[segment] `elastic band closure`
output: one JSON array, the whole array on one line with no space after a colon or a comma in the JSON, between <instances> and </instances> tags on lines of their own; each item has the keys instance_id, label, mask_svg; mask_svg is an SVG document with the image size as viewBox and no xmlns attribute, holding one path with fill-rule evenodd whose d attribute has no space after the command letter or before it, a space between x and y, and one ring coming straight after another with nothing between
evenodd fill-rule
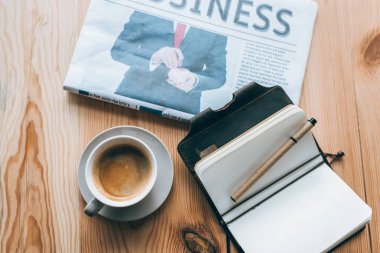
<instances>
[{"instance_id":1,"label":"elastic band closure","mask_svg":"<svg viewBox=\"0 0 380 253\"><path fill-rule=\"evenodd\" d=\"M337 161L338 160L345 156L345 153L342 151L340 151L335 154L328 153L324 153L324 154L326 157L330 157L332 158L329 162L330 165Z\"/></svg>"},{"instance_id":2,"label":"elastic band closure","mask_svg":"<svg viewBox=\"0 0 380 253\"><path fill-rule=\"evenodd\" d=\"M236 208L248 201L252 198L256 196L265 190L281 180L307 164L311 162L317 158L321 156L321 154L318 154L308 160L290 171L284 175L274 181L248 197L248 198L241 202L235 205L230 209L222 214L220 215L223 216L227 214ZM296 178L295 180L297 180Z\"/></svg>"},{"instance_id":3,"label":"elastic band closure","mask_svg":"<svg viewBox=\"0 0 380 253\"><path fill-rule=\"evenodd\" d=\"M221 215L222 216L226 215L227 214L241 205L257 195L265 190L274 184L278 182L287 176L291 174L305 165L311 162L321 155L332 158L329 162L330 165L345 156L345 153L342 151L340 151L335 154L327 153L322 153L315 156L298 166L289 172L270 184L250 196L245 200L239 203ZM240 214L236 217L226 223L227 225L233 222L266 201L286 188L320 166L326 162L322 161L316 165L304 174L294 180L286 185L256 204Z\"/></svg>"},{"instance_id":4,"label":"elastic band closure","mask_svg":"<svg viewBox=\"0 0 380 253\"><path fill-rule=\"evenodd\" d=\"M307 172L293 181L281 188L269 196L258 203L251 207L247 210L240 214L239 215L228 222L225 223L228 225L244 215L263 203L286 188L299 180L308 174L313 171L320 166L326 162L323 161L319 163Z\"/></svg>"}]
</instances>

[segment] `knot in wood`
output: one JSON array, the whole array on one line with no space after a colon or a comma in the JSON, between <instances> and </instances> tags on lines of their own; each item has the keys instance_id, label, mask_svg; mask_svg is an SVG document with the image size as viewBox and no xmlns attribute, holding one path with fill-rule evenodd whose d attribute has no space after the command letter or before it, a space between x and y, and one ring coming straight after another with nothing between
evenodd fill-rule
<instances>
[{"instance_id":1,"label":"knot in wood","mask_svg":"<svg viewBox=\"0 0 380 253\"><path fill-rule=\"evenodd\" d=\"M378 65L380 64L380 33L379 33L371 39L365 48L363 56L364 58L364 62L369 65L373 66Z\"/></svg>"},{"instance_id":2,"label":"knot in wood","mask_svg":"<svg viewBox=\"0 0 380 253\"><path fill-rule=\"evenodd\" d=\"M190 229L184 229L183 232L183 239L188 250L193 253L215 253L217 252L215 244L198 233Z\"/></svg>"}]
</instances>

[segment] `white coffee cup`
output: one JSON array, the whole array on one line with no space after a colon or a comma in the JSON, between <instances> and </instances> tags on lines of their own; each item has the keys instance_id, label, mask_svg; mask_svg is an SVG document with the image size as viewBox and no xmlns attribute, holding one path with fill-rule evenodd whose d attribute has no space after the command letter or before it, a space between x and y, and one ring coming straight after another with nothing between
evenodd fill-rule
<instances>
[{"instance_id":1,"label":"white coffee cup","mask_svg":"<svg viewBox=\"0 0 380 253\"><path fill-rule=\"evenodd\" d=\"M99 144L92 150L86 163L85 172L85 180L90 191L94 197L87 205L84 210L85 214L91 217L98 213L104 206L119 208L127 207L135 204L143 200L152 190L157 177L157 164L155 156L152 150L143 142L135 137L124 135L117 136L114 136L105 140ZM94 163L99 156L105 151L119 145L125 145L130 146L140 151L147 159L151 167L151 171L149 180L144 188L137 195L132 198L124 200L115 200L108 197L100 191L94 181Z\"/></svg>"}]
</instances>

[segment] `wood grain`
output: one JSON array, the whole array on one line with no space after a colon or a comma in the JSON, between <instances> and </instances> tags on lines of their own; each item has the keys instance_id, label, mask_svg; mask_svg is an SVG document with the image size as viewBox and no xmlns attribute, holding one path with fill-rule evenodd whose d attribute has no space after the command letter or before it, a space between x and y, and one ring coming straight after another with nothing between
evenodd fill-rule
<instances>
[{"instance_id":1,"label":"wood grain","mask_svg":"<svg viewBox=\"0 0 380 253\"><path fill-rule=\"evenodd\" d=\"M320 144L324 150L334 152L342 149L346 154L342 162L334 164L333 168L342 178L362 199L366 199L365 184L363 173L363 163L361 153L361 148L354 78L352 60L350 55L351 47L349 43L351 30L346 24L349 18L342 10L342 5L350 4L350 2L334 1L318 1L319 9L307 72L305 80L301 105L308 112L310 117L318 119L318 126L313 130ZM338 250L338 252L371 252L371 247L368 227L362 234Z\"/></svg>"},{"instance_id":2,"label":"wood grain","mask_svg":"<svg viewBox=\"0 0 380 253\"><path fill-rule=\"evenodd\" d=\"M219 227L208 205L176 152L176 146L186 133L187 126L184 124L64 92L62 86L89 2L89 0L34 0L22 1L0 0L0 194L0 252L226 252L225 236ZM380 154L380 131L378 125L380 121L380 19L380 3L375 0L362 1L348 0L320 1L318 17L303 90L301 106L320 122L314 131L322 147L328 151L344 150L348 156L342 162L334 165L336 171L373 209L373 221L363 233L336 251L341 252L380 252ZM76 177L78 160L85 145L99 132L116 125L135 125L148 129L161 138L169 149L174 162L175 174L173 187L168 199L159 210L145 219L129 223L118 223L99 218L89 219L82 214L84 202L80 196Z\"/></svg>"},{"instance_id":3,"label":"wood grain","mask_svg":"<svg viewBox=\"0 0 380 253\"><path fill-rule=\"evenodd\" d=\"M346 23L346 27L351 29L352 34L349 42L351 49L348 53L352 59L353 78L354 78L358 116L358 124L359 130L363 164L363 170L364 178L366 183L365 190L368 203L373 209L373 217L369 229L372 248L372 252L380 252L380 182L380 132L379 128L380 118L380 102L379 98L380 90L380 3L376 1L366 4L354 1L351 1L351 3L341 10L349 17L349 22ZM360 14L360 19L354 18Z\"/></svg>"}]
</instances>

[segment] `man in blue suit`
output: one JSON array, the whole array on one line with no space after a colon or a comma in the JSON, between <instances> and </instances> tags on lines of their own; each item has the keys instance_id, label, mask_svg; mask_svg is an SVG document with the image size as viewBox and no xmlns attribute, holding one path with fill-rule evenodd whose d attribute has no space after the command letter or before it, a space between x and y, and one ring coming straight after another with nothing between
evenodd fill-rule
<instances>
[{"instance_id":1,"label":"man in blue suit","mask_svg":"<svg viewBox=\"0 0 380 253\"><path fill-rule=\"evenodd\" d=\"M226 82L226 49L227 37L175 22L135 11L131 16L129 22L125 24L124 29L117 39L111 51L113 59L131 67L126 71L124 79L117 89L115 93L121 95L189 113L196 114L200 112L200 99L202 91L219 88Z\"/></svg>"}]
</instances>

